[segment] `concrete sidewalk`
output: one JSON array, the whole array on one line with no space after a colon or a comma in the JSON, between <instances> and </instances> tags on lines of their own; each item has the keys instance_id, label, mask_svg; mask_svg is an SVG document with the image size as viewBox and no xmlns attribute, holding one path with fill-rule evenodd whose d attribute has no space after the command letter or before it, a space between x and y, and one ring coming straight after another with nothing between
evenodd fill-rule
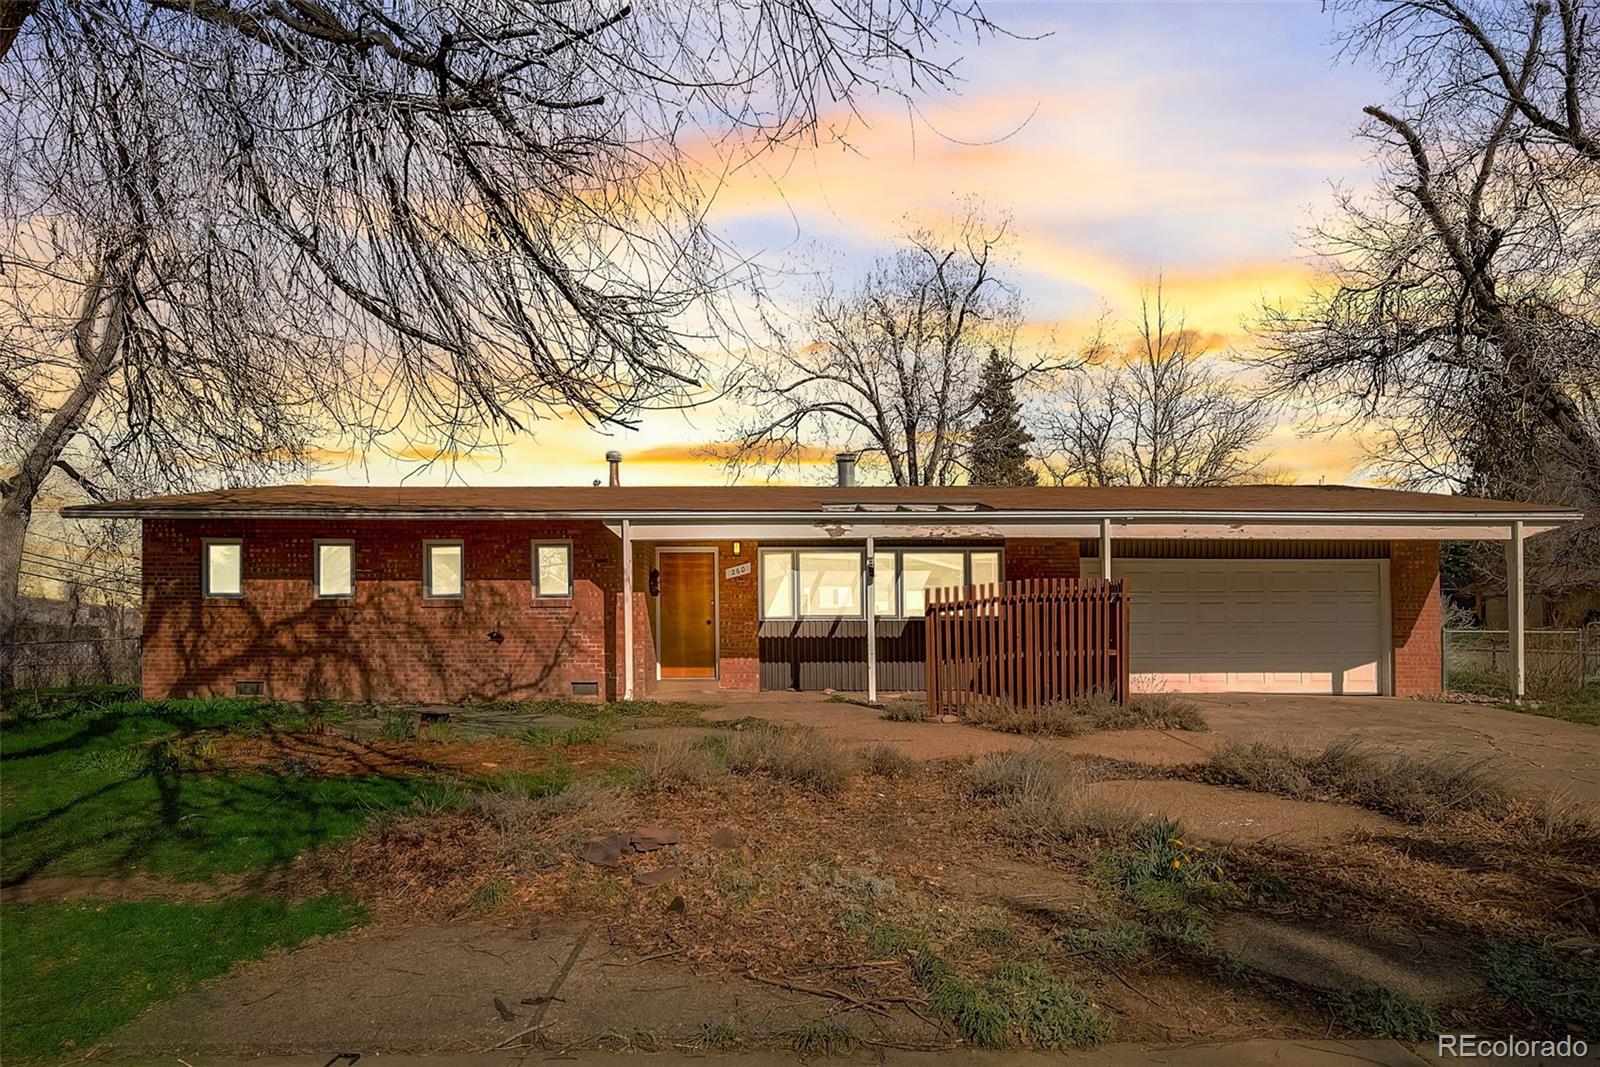
<instances>
[{"instance_id":1,"label":"concrete sidewalk","mask_svg":"<svg viewBox=\"0 0 1600 1067\"><path fill-rule=\"evenodd\" d=\"M1160 1047L1114 1044L1091 1050L1067 1053L958 1051L938 1053L886 1051L881 1058L871 1051L831 1061L841 1063L881 1064L890 1067L948 1067L954 1063L974 1067L1035 1067L1047 1063L1108 1067L1413 1067L1431 1063L1395 1041L1312 1041L1256 1040L1252 1041ZM403 1055L360 1056L356 1061L332 1051L328 1055L258 1058L245 1060L192 1057L125 1061L121 1063L170 1067L258 1067L267 1062L284 1067L350 1067L351 1063L387 1067L527 1067L547 1063L576 1067L616 1067L622 1053L521 1051L474 1054L413 1056ZM819 1059L801 1060L797 1053L780 1051L725 1053L667 1052L626 1054L626 1062L651 1067L784 1067L801 1062L816 1063Z\"/></svg>"}]
</instances>

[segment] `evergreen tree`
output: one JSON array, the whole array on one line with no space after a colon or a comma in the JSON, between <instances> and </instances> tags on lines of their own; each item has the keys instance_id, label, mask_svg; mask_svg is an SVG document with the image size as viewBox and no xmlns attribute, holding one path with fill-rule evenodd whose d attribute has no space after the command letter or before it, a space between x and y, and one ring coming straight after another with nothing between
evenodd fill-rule
<instances>
[{"instance_id":1,"label":"evergreen tree","mask_svg":"<svg viewBox=\"0 0 1600 1067\"><path fill-rule=\"evenodd\" d=\"M979 417L972 429L969 458L969 479L971 484L995 486L1029 486L1037 484L1037 473L1029 463L1028 446L1035 440L1021 421L1019 404L1013 387L1014 371L1011 362L995 349L991 349L983 367L976 397Z\"/></svg>"}]
</instances>

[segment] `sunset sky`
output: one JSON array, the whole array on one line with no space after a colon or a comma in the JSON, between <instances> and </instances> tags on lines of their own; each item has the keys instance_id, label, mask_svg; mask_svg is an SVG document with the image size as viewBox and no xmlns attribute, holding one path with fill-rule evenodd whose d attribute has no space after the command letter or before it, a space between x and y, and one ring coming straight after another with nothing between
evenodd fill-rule
<instances>
[{"instance_id":1,"label":"sunset sky","mask_svg":"<svg viewBox=\"0 0 1600 1067\"><path fill-rule=\"evenodd\" d=\"M920 100L914 112L892 96L869 102L843 143L789 149L739 173L719 192L711 223L737 250L780 272L820 261L849 273L887 249L907 215L932 221L955 210L963 197L976 197L1015 219L1015 280L1028 300L1031 328L1071 346L1106 308L1119 323L1133 311L1140 287L1162 276L1167 297L1185 312L1190 327L1218 335L1223 344L1248 345L1242 324L1264 299L1293 298L1307 286L1310 269L1295 234L1330 204L1332 183L1359 188L1368 180L1363 148L1352 136L1363 105L1387 98L1379 78L1366 67L1332 63L1332 17L1312 3L994 3L988 11L1014 35L962 48L958 91ZM603 435L579 424L548 422L504 452L460 464L455 477L472 483L583 484L604 474L603 452L616 447L627 455L626 478L634 484L722 481L726 474L696 451L720 435L717 409L648 414L639 430ZM1360 448L1350 439L1304 438L1287 424L1273 437L1270 466L1299 481L1359 481ZM403 462L367 457L366 464L326 470L320 480L392 483L407 475L441 481L440 469L419 476Z\"/></svg>"}]
</instances>

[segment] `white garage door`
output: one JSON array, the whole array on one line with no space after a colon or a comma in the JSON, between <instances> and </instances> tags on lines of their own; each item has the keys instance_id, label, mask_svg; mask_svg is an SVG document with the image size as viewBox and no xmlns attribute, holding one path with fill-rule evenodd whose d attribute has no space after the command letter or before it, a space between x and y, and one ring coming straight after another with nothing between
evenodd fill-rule
<instances>
[{"instance_id":1,"label":"white garage door","mask_svg":"<svg viewBox=\"0 0 1600 1067\"><path fill-rule=\"evenodd\" d=\"M1134 689L1151 690L1377 694L1385 682L1383 565L1381 561L1113 560L1113 575L1130 579L1133 598L1130 665ZM1085 577L1098 576L1098 559L1083 560Z\"/></svg>"}]
</instances>

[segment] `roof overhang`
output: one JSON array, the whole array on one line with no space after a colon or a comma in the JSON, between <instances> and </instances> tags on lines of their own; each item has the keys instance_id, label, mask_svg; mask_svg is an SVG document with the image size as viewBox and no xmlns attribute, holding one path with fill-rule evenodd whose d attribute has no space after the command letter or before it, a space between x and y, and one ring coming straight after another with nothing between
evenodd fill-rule
<instances>
[{"instance_id":1,"label":"roof overhang","mask_svg":"<svg viewBox=\"0 0 1600 1067\"><path fill-rule=\"evenodd\" d=\"M981 518L957 519L949 515L898 518L886 516L743 516L652 518L628 517L631 537L642 540L725 540L736 535L758 541L774 539L856 540L870 536L883 539L1095 538L1109 522L1111 536L1122 538L1256 540L1439 540L1510 541L1515 522L1521 522L1524 538L1545 532L1579 517L1557 518L1547 513L1527 518L1424 514L1359 514L1309 516L1288 514L1214 515L1158 513L1140 515L1068 514L1054 516L1026 513L1014 515L985 514ZM606 523L616 534L622 532L620 519Z\"/></svg>"}]
</instances>

